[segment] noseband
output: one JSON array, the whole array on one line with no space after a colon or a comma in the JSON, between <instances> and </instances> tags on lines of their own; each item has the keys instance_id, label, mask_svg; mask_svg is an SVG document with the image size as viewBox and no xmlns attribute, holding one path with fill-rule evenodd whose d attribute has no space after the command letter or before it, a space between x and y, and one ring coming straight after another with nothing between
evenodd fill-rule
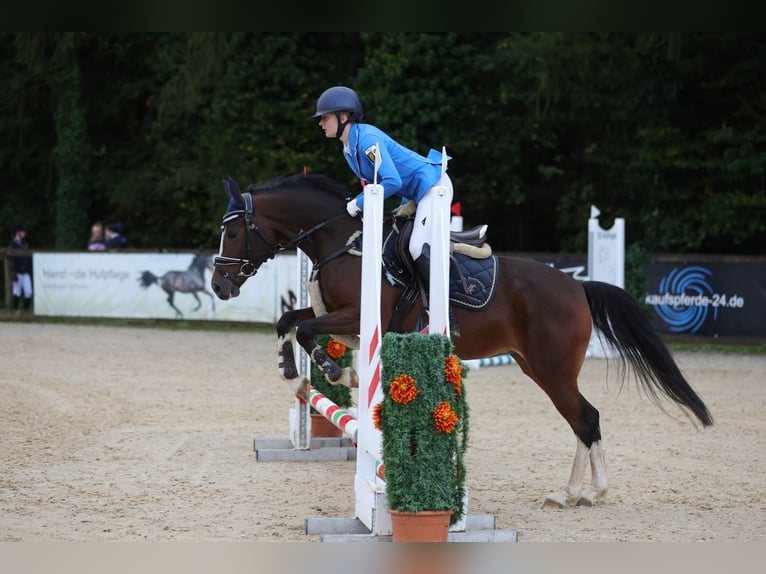
<instances>
[{"instance_id":1,"label":"noseband","mask_svg":"<svg viewBox=\"0 0 766 574\"><path fill-rule=\"evenodd\" d=\"M238 258L225 257L221 255L214 257L214 267L227 279L234 281L229 273L222 266L240 265L236 277L252 277L264 262L274 257L276 253L280 250L279 246L275 247L263 234L259 228L252 221L255 214L253 199L250 193L243 193L244 208L227 212L222 219L222 232L226 224L241 217L245 219L245 249L242 257ZM254 263L250 255L250 229L257 232L265 244L269 246L269 253Z\"/></svg>"},{"instance_id":2,"label":"noseband","mask_svg":"<svg viewBox=\"0 0 766 574\"><path fill-rule=\"evenodd\" d=\"M267 239L261 230L253 221L255 210L252 194L248 192L242 194L244 202L244 208L227 212L222 219L222 232L225 225L230 222L241 217L245 219L245 246L243 254L240 258L233 258L220 255L214 258L214 266L222 276L236 284L233 277L222 266L239 265L239 270L234 277L244 277L248 278L254 275L262 264L266 261L273 258L280 251L297 246L312 234L330 223L343 218L344 214L338 215L320 223L306 231L300 231L288 243L275 244ZM269 248L267 253L255 261L251 260L250 247L250 231L255 231Z\"/></svg>"}]
</instances>

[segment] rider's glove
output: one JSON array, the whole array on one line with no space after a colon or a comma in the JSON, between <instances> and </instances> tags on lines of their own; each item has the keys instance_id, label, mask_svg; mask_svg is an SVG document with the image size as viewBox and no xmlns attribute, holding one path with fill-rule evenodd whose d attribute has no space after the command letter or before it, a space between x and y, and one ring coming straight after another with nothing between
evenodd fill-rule
<instances>
[{"instance_id":1,"label":"rider's glove","mask_svg":"<svg viewBox=\"0 0 766 574\"><path fill-rule=\"evenodd\" d=\"M356 202L356 199L352 199L346 204L346 209L350 216L354 217L359 214L361 210Z\"/></svg>"}]
</instances>

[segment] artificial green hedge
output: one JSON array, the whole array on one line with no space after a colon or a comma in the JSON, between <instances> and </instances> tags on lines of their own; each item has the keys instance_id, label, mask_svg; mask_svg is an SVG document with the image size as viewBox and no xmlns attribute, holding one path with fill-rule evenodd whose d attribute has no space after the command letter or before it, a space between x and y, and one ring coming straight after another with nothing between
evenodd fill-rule
<instances>
[{"instance_id":1,"label":"artificial green hedge","mask_svg":"<svg viewBox=\"0 0 766 574\"><path fill-rule=\"evenodd\" d=\"M382 432L382 451L389 509L413 512L425 510L452 510L451 524L458 522L463 516L463 501L465 493L465 475L464 455L467 444L469 419L464 380L468 369L453 353L454 348L450 338L440 335L386 333L383 339L381 350L383 400L376 415L376 423ZM435 424L434 411L441 403L447 403L457 419L452 431L439 430ZM403 381L413 383L417 390L416 396L405 404L394 400ZM448 381L444 370L449 357L454 379L458 372L459 384Z\"/></svg>"},{"instance_id":2,"label":"artificial green hedge","mask_svg":"<svg viewBox=\"0 0 766 574\"><path fill-rule=\"evenodd\" d=\"M342 384L333 385L327 382L324 377L315 364L311 360L311 385L340 407L345 408L353 407L353 400L350 388ZM328 354L337 365L342 369L349 367L353 367L354 358L352 349L344 345L345 351L341 357L333 357L328 349L328 345L335 340L329 335L317 335L316 341ZM312 408L310 412L315 413L318 412ZM336 340L334 344L340 344Z\"/></svg>"}]
</instances>

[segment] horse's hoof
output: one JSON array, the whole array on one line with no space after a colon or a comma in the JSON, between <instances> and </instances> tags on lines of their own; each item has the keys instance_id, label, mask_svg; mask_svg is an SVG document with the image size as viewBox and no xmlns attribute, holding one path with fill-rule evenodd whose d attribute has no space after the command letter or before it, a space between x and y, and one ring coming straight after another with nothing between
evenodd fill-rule
<instances>
[{"instance_id":1,"label":"horse's hoof","mask_svg":"<svg viewBox=\"0 0 766 574\"><path fill-rule=\"evenodd\" d=\"M347 368L347 373L344 373L344 378L348 379L350 388L359 388L359 378L357 372L352 368Z\"/></svg>"},{"instance_id":2,"label":"horse's hoof","mask_svg":"<svg viewBox=\"0 0 766 574\"><path fill-rule=\"evenodd\" d=\"M563 509L572 506L577 503L579 497L575 498L569 497L563 492L561 492L552 494L546 498L541 509Z\"/></svg>"},{"instance_id":3,"label":"horse's hoof","mask_svg":"<svg viewBox=\"0 0 766 574\"><path fill-rule=\"evenodd\" d=\"M304 377L301 381L296 391L296 395L300 398L308 402L310 397L310 387L311 387L309 379Z\"/></svg>"},{"instance_id":4,"label":"horse's hoof","mask_svg":"<svg viewBox=\"0 0 766 574\"><path fill-rule=\"evenodd\" d=\"M346 386L350 388L358 388L359 384L359 380L358 376L356 372L353 368L348 367L343 369L342 370L341 376L334 384L340 384Z\"/></svg>"},{"instance_id":5,"label":"horse's hoof","mask_svg":"<svg viewBox=\"0 0 766 574\"><path fill-rule=\"evenodd\" d=\"M589 490L583 494L577 503L578 506L582 506L591 507L602 500L606 494L606 490Z\"/></svg>"},{"instance_id":6,"label":"horse's hoof","mask_svg":"<svg viewBox=\"0 0 766 574\"><path fill-rule=\"evenodd\" d=\"M554 500L553 497L547 497L542 505L542 509L560 509L565 508L566 505L557 500Z\"/></svg>"},{"instance_id":7,"label":"horse's hoof","mask_svg":"<svg viewBox=\"0 0 766 574\"><path fill-rule=\"evenodd\" d=\"M287 381L295 395L299 398L304 400L307 402L309 401L310 385L309 379L305 378L300 379L296 378Z\"/></svg>"}]
</instances>

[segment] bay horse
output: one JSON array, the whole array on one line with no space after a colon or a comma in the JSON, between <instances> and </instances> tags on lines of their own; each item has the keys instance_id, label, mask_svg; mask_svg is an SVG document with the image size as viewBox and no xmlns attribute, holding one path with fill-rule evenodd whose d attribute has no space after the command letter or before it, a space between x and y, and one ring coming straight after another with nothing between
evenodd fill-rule
<instances>
[{"instance_id":1,"label":"bay horse","mask_svg":"<svg viewBox=\"0 0 766 574\"><path fill-rule=\"evenodd\" d=\"M653 329L634 297L619 287L596 281L580 282L554 268L531 259L496 255L496 289L489 303L480 310L453 307L462 335L454 340L455 353L463 360L510 354L523 372L543 390L574 432L577 446L571 472L565 488L546 497L543 507L591 506L606 494L607 483L598 410L578 391L578 379L594 324L608 344L617 351L623 383L630 370L661 409L661 396L678 406L694 424L694 417L705 427L714 424L707 407L686 380L663 341ZM222 301L238 295L245 281L256 273L261 265L284 249L299 248L312 260L312 307L285 311L277 322L279 373L296 391L300 388L291 338L293 328L297 340L330 383L353 384L354 374L341 370L315 341L317 334L358 337L360 326L361 257L350 247L361 233L361 219L348 216L345 207L352 194L334 181L317 173L276 178L262 185L250 185L243 194L233 179L223 180L230 201L222 222L219 255L215 258L211 284L214 292ZM386 329L403 288L384 279L381 286L381 325ZM417 300L401 324L401 332L415 331L420 304ZM584 489L583 480L590 464L591 484Z\"/></svg>"},{"instance_id":2,"label":"bay horse","mask_svg":"<svg viewBox=\"0 0 766 574\"><path fill-rule=\"evenodd\" d=\"M193 311L197 311L201 306L201 301L197 293L202 293L211 299L212 310L216 309L213 295L206 290L205 271L212 267L210 257L202 254L196 254L186 270L171 270L158 277L148 270L142 272L139 281L142 287L147 288L156 282L167 295L167 302L176 311L176 318L181 318L183 314L174 303L175 292L187 293L193 296L197 304Z\"/></svg>"}]
</instances>

